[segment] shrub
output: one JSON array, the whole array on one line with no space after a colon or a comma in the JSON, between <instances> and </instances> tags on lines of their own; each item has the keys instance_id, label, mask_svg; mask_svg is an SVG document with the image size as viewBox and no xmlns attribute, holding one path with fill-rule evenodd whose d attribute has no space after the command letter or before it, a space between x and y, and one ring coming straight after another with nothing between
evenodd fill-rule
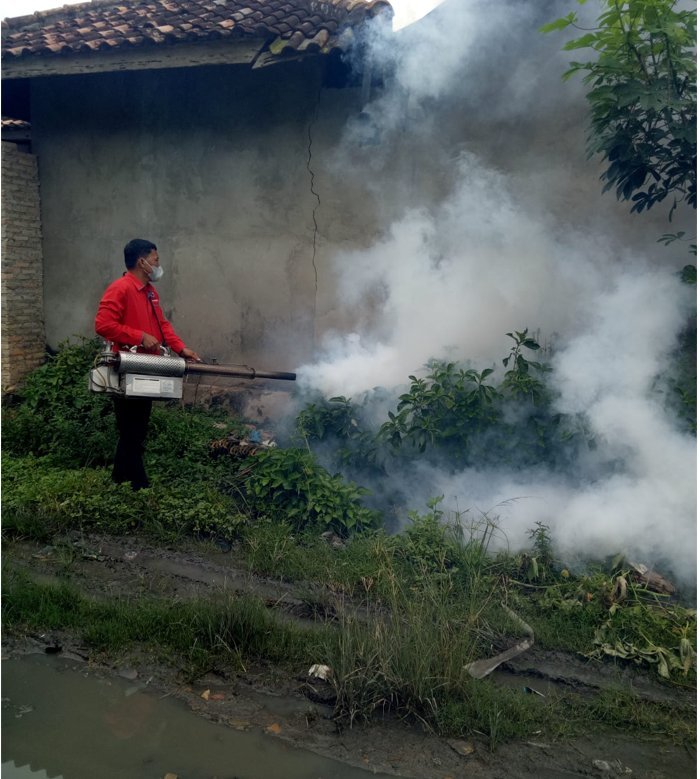
<instances>
[{"instance_id":1,"label":"shrub","mask_svg":"<svg viewBox=\"0 0 700 779\"><path fill-rule=\"evenodd\" d=\"M48 538L54 533L69 529L100 530L117 534L139 527L171 534L213 534L230 539L244 519L231 499L206 482L159 486L134 492L128 484L114 485L106 469L65 469L52 467L47 459L40 460L31 456L19 459L3 458L3 483L2 500L3 526L5 530L38 538Z\"/></svg>"},{"instance_id":2,"label":"shrub","mask_svg":"<svg viewBox=\"0 0 700 779\"><path fill-rule=\"evenodd\" d=\"M569 467L583 445L590 445L590 434L583 418L566 416L553 411L554 394L547 384L548 364L526 358L525 352L538 352L541 347L525 330L506 334L514 343L502 362L505 369L500 382L492 383L496 375L494 367L480 370L450 362L433 360L428 363L426 377L409 376L410 386L398 399L396 410L388 412L388 420L374 431L366 423L362 407L343 397L316 400L305 407L297 417L297 431L319 452L327 453L332 442L334 462L353 477L364 463L364 472L373 469L375 474L391 469L391 460L423 458L454 469L495 466L525 467L542 465L559 470ZM376 399L386 401L375 393L364 396L362 405Z\"/></svg>"},{"instance_id":3,"label":"shrub","mask_svg":"<svg viewBox=\"0 0 700 779\"><path fill-rule=\"evenodd\" d=\"M184 476L190 480L197 478L214 481L225 467L224 462L212 460L210 444L213 440L222 436L222 416L221 412L192 408L184 408L178 405L164 405L156 404L152 411L146 445L146 459L149 472L153 478L177 480ZM241 424L227 417L225 424L227 429L236 428Z\"/></svg>"},{"instance_id":4,"label":"shrub","mask_svg":"<svg viewBox=\"0 0 700 779\"><path fill-rule=\"evenodd\" d=\"M325 470L309 451L298 449L270 449L259 453L243 467L240 473L243 489L256 513L273 518L280 516L297 530L316 529L323 531L330 529L343 536L377 527L380 514L361 505L361 499L368 491Z\"/></svg>"},{"instance_id":5,"label":"shrub","mask_svg":"<svg viewBox=\"0 0 700 779\"><path fill-rule=\"evenodd\" d=\"M359 404L343 396L326 399L321 396L306 405L296 418L296 432L307 446L312 441L320 451L331 447L333 457L351 477L382 474L384 453L381 441L364 419L364 406L368 406L377 400L378 388L371 393L366 393Z\"/></svg>"},{"instance_id":6,"label":"shrub","mask_svg":"<svg viewBox=\"0 0 700 779\"><path fill-rule=\"evenodd\" d=\"M113 417L111 400L106 396L90 392L88 388L88 374L100 346L98 339L83 339L75 343L64 342L57 353L48 357L46 363L27 376L20 392L20 404L4 411L2 423L3 444L5 453L21 456L32 453L37 456L51 455L55 462L65 467L77 467L106 464L111 461L116 443L116 431Z\"/></svg>"},{"instance_id":7,"label":"shrub","mask_svg":"<svg viewBox=\"0 0 700 779\"><path fill-rule=\"evenodd\" d=\"M411 450L443 463L447 461L453 468L499 466L524 467L542 465L559 469L570 464L588 435L581 419L566 418L552 409L553 396L545 381L548 365L525 358L523 349L537 351L541 346L525 331L507 334L515 343L502 363L507 369L500 384L494 386L486 383L495 371L490 368L480 371L462 368L453 363L434 361L429 364L430 372L425 379L412 376L409 391L400 396L396 413L389 412L389 420L380 428L379 436L391 445L397 455L410 456Z\"/></svg>"}]
</instances>

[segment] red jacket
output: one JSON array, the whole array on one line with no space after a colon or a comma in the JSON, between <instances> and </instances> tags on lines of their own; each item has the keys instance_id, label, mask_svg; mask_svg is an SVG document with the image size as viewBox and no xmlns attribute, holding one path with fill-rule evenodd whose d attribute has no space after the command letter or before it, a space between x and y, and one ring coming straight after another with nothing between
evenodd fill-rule
<instances>
[{"instance_id":1,"label":"red jacket","mask_svg":"<svg viewBox=\"0 0 700 779\"><path fill-rule=\"evenodd\" d=\"M153 336L179 354L186 346L176 333L165 317L160 306L158 294L151 283L142 284L134 274L127 273L109 285L100 302L95 321L95 329L98 335L114 343L115 350L128 346L140 346L144 332Z\"/></svg>"}]
</instances>

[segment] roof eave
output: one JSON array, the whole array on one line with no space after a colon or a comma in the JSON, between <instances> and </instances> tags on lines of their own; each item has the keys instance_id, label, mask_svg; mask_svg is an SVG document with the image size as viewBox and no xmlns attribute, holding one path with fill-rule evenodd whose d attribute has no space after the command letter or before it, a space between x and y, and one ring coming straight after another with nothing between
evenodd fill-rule
<instances>
[{"instance_id":1,"label":"roof eave","mask_svg":"<svg viewBox=\"0 0 700 779\"><path fill-rule=\"evenodd\" d=\"M182 43L167 45L122 47L108 51L103 50L61 54L26 55L19 57L5 57L2 61L2 79L10 79L73 75L121 71L146 70L205 66L210 65L252 65L268 45L268 38L242 38L234 41L204 41L196 43Z\"/></svg>"}]
</instances>

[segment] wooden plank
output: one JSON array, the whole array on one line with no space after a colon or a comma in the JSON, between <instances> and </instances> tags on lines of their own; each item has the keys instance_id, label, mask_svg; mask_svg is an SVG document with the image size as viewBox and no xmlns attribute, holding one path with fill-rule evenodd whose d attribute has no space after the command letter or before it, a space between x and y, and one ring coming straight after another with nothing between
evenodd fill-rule
<instances>
[{"instance_id":1,"label":"wooden plank","mask_svg":"<svg viewBox=\"0 0 700 779\"><path fill-rule=\"evenodd\" d=\"M264 38L230 41L206 41L196 44L169 44L114 51L104 51L65 55L36 55L25 57L4 59L2 63L2 79L8 79L121 71L190 67L225 64L248 64L254 61L266 43Z\"/></svg>"}]
</instances>

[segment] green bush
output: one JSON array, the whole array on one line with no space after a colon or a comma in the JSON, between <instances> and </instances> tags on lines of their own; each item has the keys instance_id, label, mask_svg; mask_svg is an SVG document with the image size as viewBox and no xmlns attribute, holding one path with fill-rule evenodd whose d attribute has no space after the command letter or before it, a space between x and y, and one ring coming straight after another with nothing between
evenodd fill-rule
<instances>
[{"instance_id":1,"label":"green bush","mask_svg":"<svg viewBox=\"0 0 700 779\"><path fill-rule=\"evenodd\" d=\"M138 527L167 534L213 534L230 539L244 519L233 501L205 482L159 486L134 492L128 484L114 484L107 469L65 469L52 467L47 459L40 460L31 456L19 459L4 456L3 463L2 511L4 530L37 538L50 538L52 534L70 529L103 531L118 534Z\"/></svg>"},{"instance_id":2,"label":"green bush","mask_svg":"<svg viewBox=\"0 0 700 779\"><path fill-rule=\"evenodd\" d=\"M146 500L147 515L152 524L158 523L165 531L191 535L215 536L231 540L237 534L240 527L247 519L233 500L219 491L214 484L196 481L192 483L180 483L158 489L153 488L142 492L147 493Z\"/></svg>"},{"instance_id":3,"label":"green bush","mask_svg":"<svg viewBox=\"0 0 700 779\"><path fill-rule=\"evenodd\" d=\"M502 362L507 369L499 385L491 385L486 382L495 371L490 368L481 371L461 368L454 363L434 361L429 364L430 372L425 379L412 376L409 391L400 396L396 413L389 412L389 420L380 428L379 436L391 446L396 454L404 457L419 454L442 463L447 462L455 469L496 465L515 467L542 465L558 469L568 466L588 436L580 419L568 419L552 410L553 395L546 383L547 365L525 358L523 350L539 351L540 345L525 331L507 334L515 343Z\"/></svg>"},{"instance_id":4,"label":"green bush","mask_svg":"<svg viewBox=\"0 0 700 779\"><path fill-rule=\"evenodd\" d=\"M210 442L242 424L215 412L156 404L152 413L145 457L153 488L133 493L128 485L113 485L104 466L110 466L116 444L116 427L110 397L88 391L88 373L99 350L99 342L84 339L75 344L63 343L59 351L26 379L19 402L3 415L5 465L3 499L5 528L40 538L70 527L103 529L118 533L137 526L157 527L168 533L216 534L230 539L246 519L237 506L246 492L258 513L290 522L294 528L333 529L345 536L377 525L378 515L361 505L362 489L326 472L308 452L275 450L255 457L242 485L223 491L232 461L211 458Z\"/></svg>"},{"instance_id":5,"label":"green bush","mask_svg":"<svg viewBox=\"0 0 700 779\"><path fill-rule=\"evenodd\" d=\"M56 463L66 467L77 467L103 465L111 461L116 443L116 431L110 398L88 391L88 374L101 345L98 340L81 339L76 343L63 342L55 355L48 356L47 361L26 378L19 393L20 403L5 409L2 420L3 449L5 453L20 456L31 454L38 456L50 455Z\"/></svg>"},{"instance_id":6,"label":"green bush","mask_svg":"<svg viewBox=\"0 0 700 779\"><path fill-rule=\"evenodd\" d=\"M373 431L365 423L360 405L343 396L326 399L320 396L313 402L307 403L296 418L296 433L307 443L329 441L333 442L334 452L338 462L348 469L362 474L382 472L381 442ZM364 396L363 403L368 404L374 401L378 389Z\"/></svg>"},{"instance_id":7,"label":"green bush","mask_svg":"<svg viewBox=\"0 0 700 779\"><path fill-rule=\"evenodd\" d=\"M308 444L326 455L331 443L336 464L352 475L369 471L379 474L389 469L393 461L423 459L458 470L467 467L504 466L523 467L544 465L559 470L569 467L575 460L580 448L591 444L591 436L582 417L566 417L553 409L554 394L547 383L548 365L525 357L525 351L538 352L541 346L524 330L506 334L514 343L502 361L505 371L499 383L493 383L495 368L477 370L454 363L434 360L427 363L428 373L423 379L411 374L409 389L399 397L396 410L388 412L388 420L374 431L365 423L362 405L372 402L378 391L364 397L359 406L344 397L316 400L305 407L297 417L297 430Z\"/></svg>"},{"instance_id":8,"label":"green bush","mask_svg":"<svg viewBox=\"0 0 700 779\"><path fill-rule=\"evenodd\" d=\"M240 471L243 489L253 509L259 514L273 518L278 517L284 520L297 530L316 529L323 531L330 529L343 536L365 531L378 526L380 514L363 506L360 499L369 491L324 470L309 451L298 449L271 449L257 453Z\"/></svg>"},{"instance_id":9,"label":"green bush","mask_svg":"<svg viewBox=\"0 0 700 779\"><path fill-rule=\"evenodd\" d=\"M29 456L22 458L9 458L3 455L3 475L2 508L4 530L47 539L53 533L73 528L102 527L108 526L112 532L120 532L137 524L141 514L137 493L133 493L128 485L115 485L111 482L108 471L101 469L67 469L52 467L49 460Z\"/></svg>"}]
</instances>

